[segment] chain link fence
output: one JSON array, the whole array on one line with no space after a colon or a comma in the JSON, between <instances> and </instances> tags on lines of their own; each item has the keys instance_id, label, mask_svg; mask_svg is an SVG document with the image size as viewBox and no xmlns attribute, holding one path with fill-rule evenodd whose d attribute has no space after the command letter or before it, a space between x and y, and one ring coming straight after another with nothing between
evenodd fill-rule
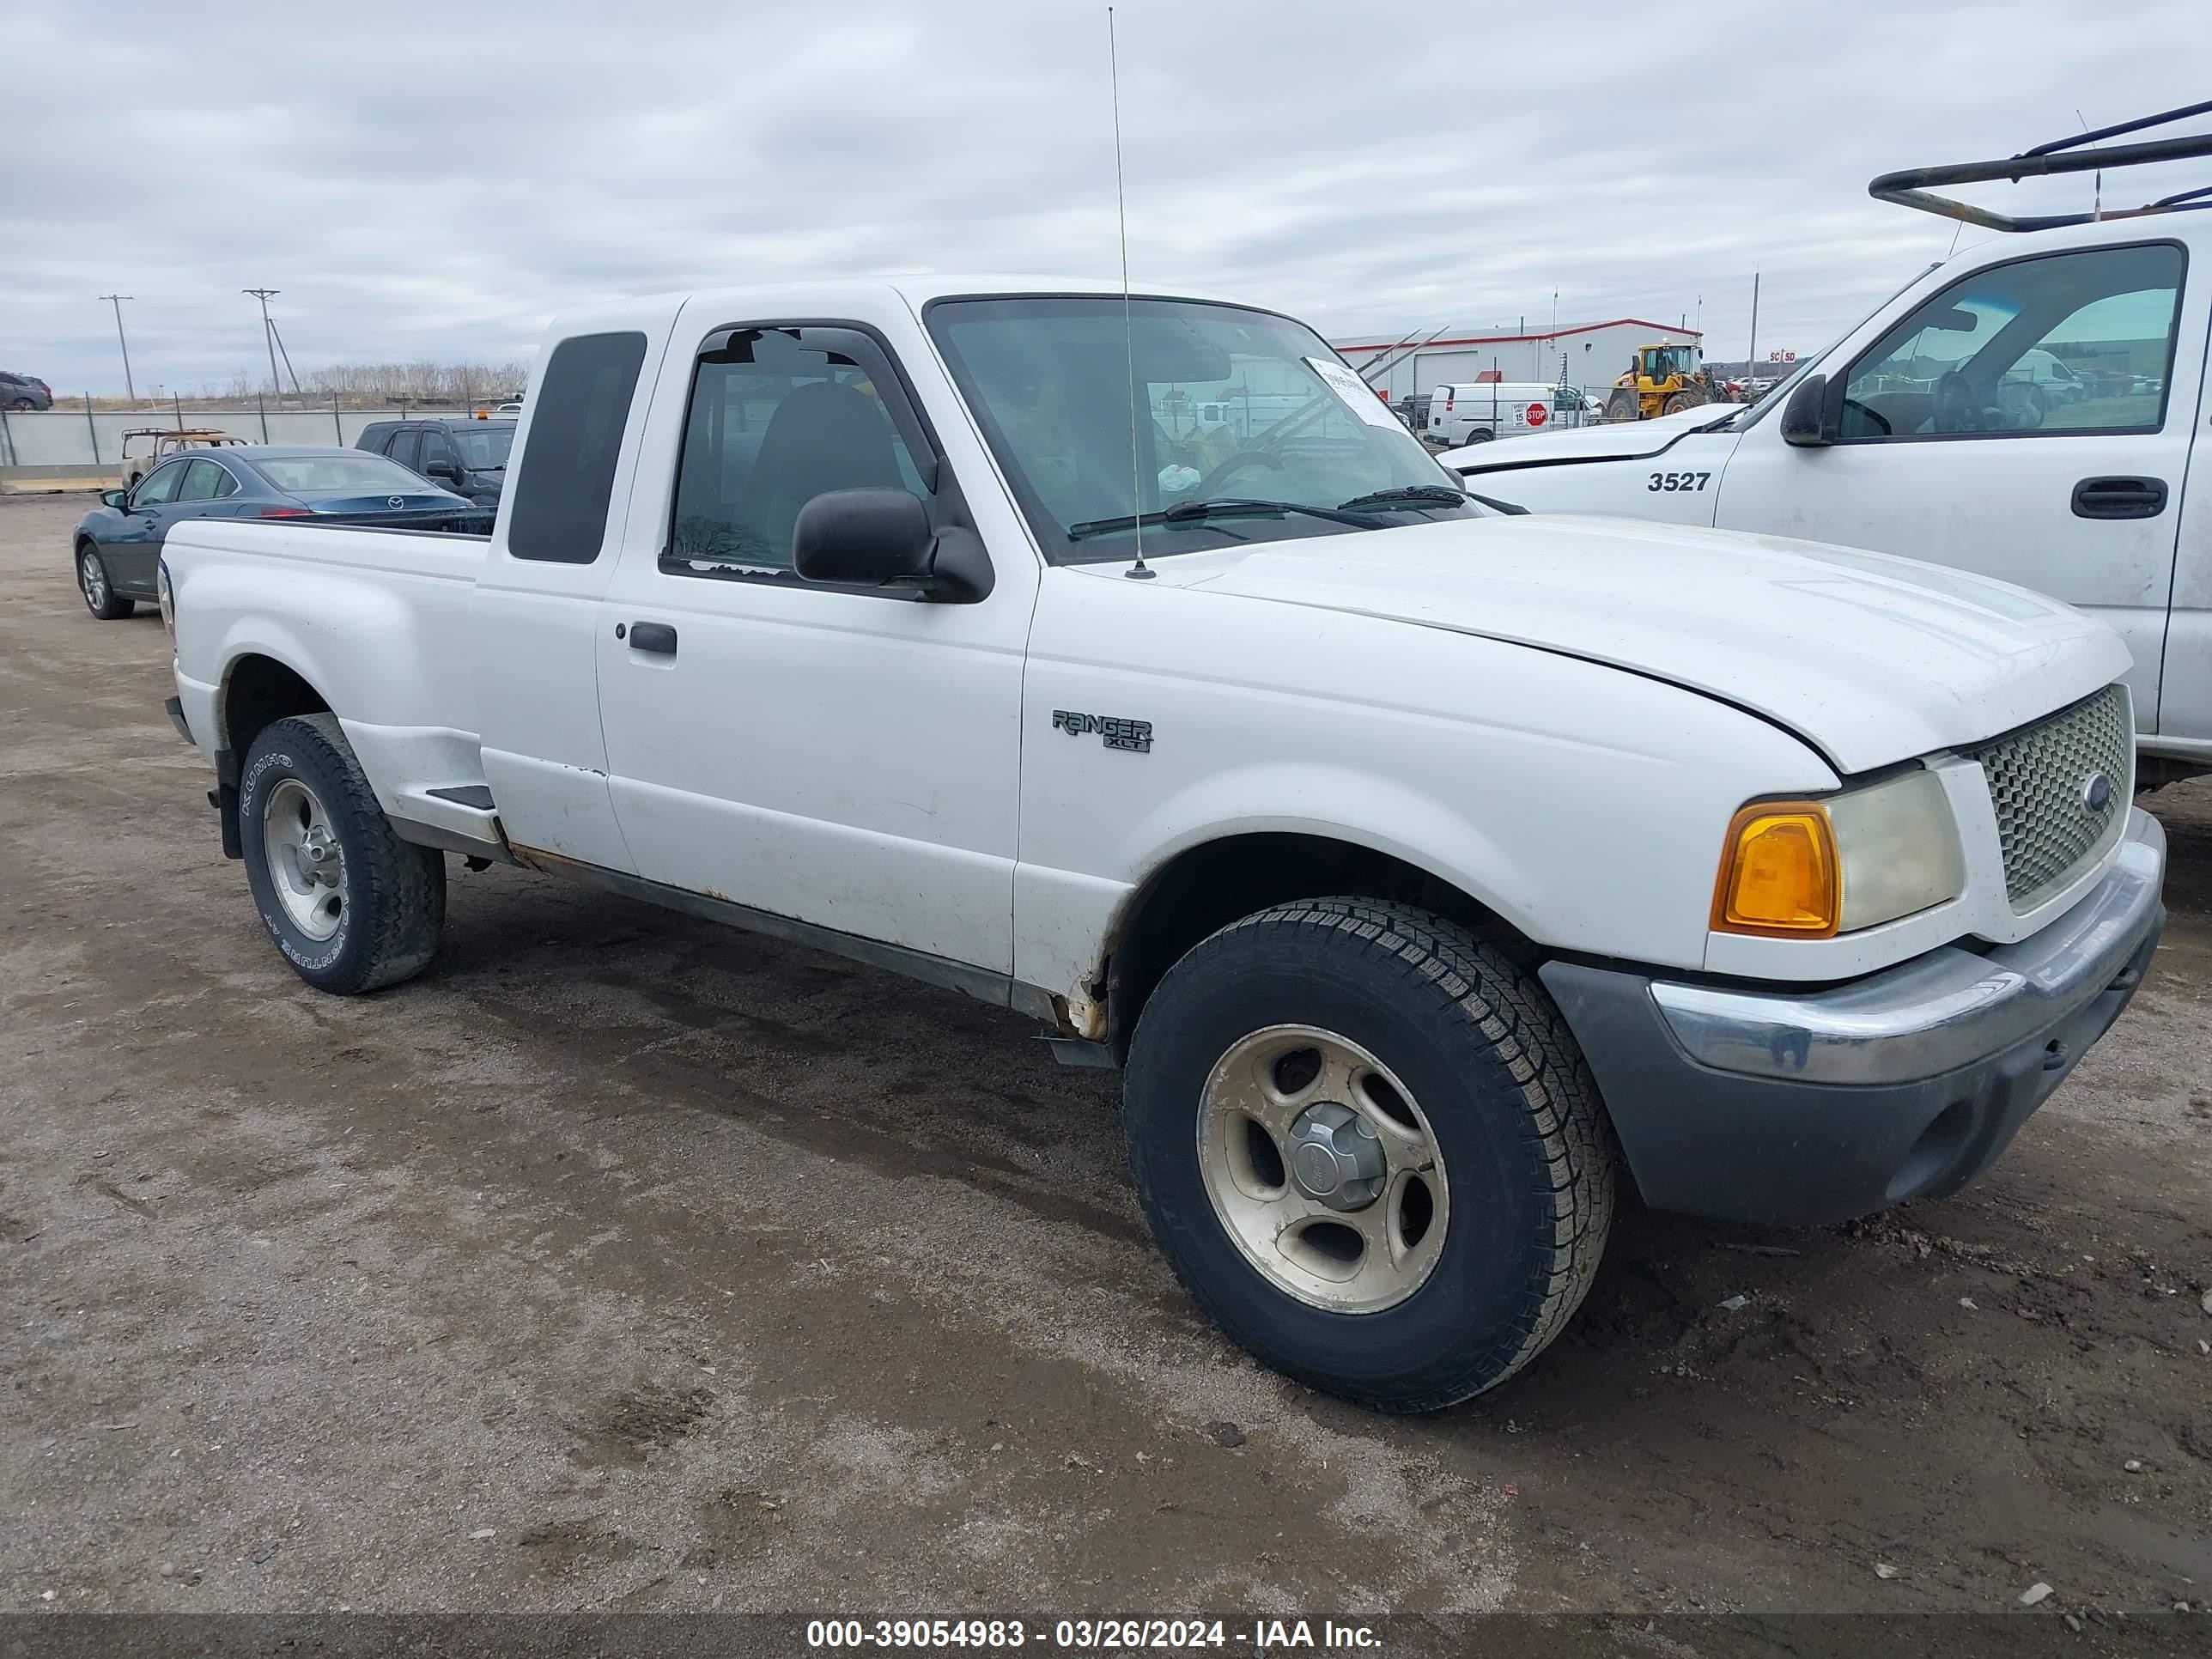
<instances>
[{"instance_id":1,"label":"chain link fence","mask_svg":"<svg viewBox=\"0 0 2212 1659\"><path fill-rule=\"evenodd\" d=\"M0 412L0 467L29 469L119 468L125 458L125 434L155 428L216 428L247 442L351 447L365 427L375 422L431 413L462 419L466 410L316 408L289 402L282 409L252 404L226 410L196 408L183 416L167 408ZM143 437L131 440L131 453L143 453L150 441Z\"/></svg>"}]
</instances>

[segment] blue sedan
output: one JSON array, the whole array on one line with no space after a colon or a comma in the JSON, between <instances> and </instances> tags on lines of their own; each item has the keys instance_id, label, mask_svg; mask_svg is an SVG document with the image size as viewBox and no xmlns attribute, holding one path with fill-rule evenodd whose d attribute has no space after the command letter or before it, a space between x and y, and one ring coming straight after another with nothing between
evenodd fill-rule
<instances>
[{"instance_id":1,"label":"blue sedan","mask_svg":"<svg viewBox=\"0 0 2212 1659\"><path fill-rule=\"evenodd\" d=\"M388 460L353 449L328 447L237 446L179 453L127 490L106 490L100 507L84 515L73 533L73 556L80 592L94 617L106 621L131 615L137 599L155 599L160 553L168 529L182 520L204 517L276 519L339 515L356 520L392 521L428 529L479 530L488 527L490 514Z\"/></svg>"}]
</instances>

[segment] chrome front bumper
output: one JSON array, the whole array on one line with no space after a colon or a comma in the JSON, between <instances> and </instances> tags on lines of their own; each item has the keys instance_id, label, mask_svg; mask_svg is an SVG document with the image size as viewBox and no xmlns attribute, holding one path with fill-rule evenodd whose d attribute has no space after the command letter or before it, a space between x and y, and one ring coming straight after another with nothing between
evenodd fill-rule
<instances>
[{"instance_id":1,"label":"chrome front bumper","mask_svg":"<svg viewBox=\"0 0 2212 1659\"><path fill-rule=\"evenodd\" d=\"M2128 829L2107 876L2070 910L2027 939L1982 953L1947 946L1832 991L1784 995L1658 981L1650 994L1674 1039L1692 1060L1719 1070L1753 1075L1844 1084L1879 1084L1927 1078L1971 1063L2062 1021L2105 990L2160 920L2166 838L2157 819L2132 808Z\"/></svg>"},{"instance_id":2,"label":"chrome front bumper","mask_svg":"<svg viewBox=\"0 0 2212 1659\"><path fill-rule=\"evenodd\" d=\"M2126 835L2105 878L2068 912L2027 939L1982 952L1948 946L1864 979L1824 991L1784 993L1667 981L1620 970L1554 960L1539 970L1587 1057L1642 1194L1655 1207L1726 1218L1787 1224L1829 1223L1958 1188L1994 1163L2020 1127L2118 1017L2140 986L2163 928L2164 833L2154 818L2132 809Z\"/></svg>"}]
</instances>

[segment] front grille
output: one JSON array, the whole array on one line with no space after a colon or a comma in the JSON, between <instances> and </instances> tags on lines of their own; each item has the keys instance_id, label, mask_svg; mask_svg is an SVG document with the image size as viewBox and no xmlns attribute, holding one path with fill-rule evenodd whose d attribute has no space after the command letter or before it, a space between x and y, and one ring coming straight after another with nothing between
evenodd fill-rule
<instances>
[{"instance_id":1,"label":"front grille","mask_svg":"<svg viewBox=\"0 0 2212 1659\"><path fill-rule=\"evenodd\" d=\"M1996 817L2008 899L2015 913L2030 910L2110 847L2121 833L2130 803L2134 747L2128 702L2122 685L2114 684L2040 722L1966 753L1983 764ZM2106 780L2102 807L2090 805L2098 776Z\"/></svg>"}]
</instances>

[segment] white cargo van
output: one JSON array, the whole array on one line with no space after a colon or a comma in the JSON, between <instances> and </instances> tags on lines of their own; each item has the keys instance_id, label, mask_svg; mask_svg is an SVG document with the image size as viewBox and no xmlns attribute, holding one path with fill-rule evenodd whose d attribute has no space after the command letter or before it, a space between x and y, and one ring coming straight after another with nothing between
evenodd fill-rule
<instances>
[{"instance_id":1,"label":"white cargo van","mask_svg":"<svg viewBox=\"0 0 2212 1659\"><path fill-rule=\"evenodd\" d=\"M1579 388L1539 383L1481 382L1443 384L1432 389L1425 436L1432 444L1454 447L1583 423L1586 399Z\"/></svg>"}]
</instances>

